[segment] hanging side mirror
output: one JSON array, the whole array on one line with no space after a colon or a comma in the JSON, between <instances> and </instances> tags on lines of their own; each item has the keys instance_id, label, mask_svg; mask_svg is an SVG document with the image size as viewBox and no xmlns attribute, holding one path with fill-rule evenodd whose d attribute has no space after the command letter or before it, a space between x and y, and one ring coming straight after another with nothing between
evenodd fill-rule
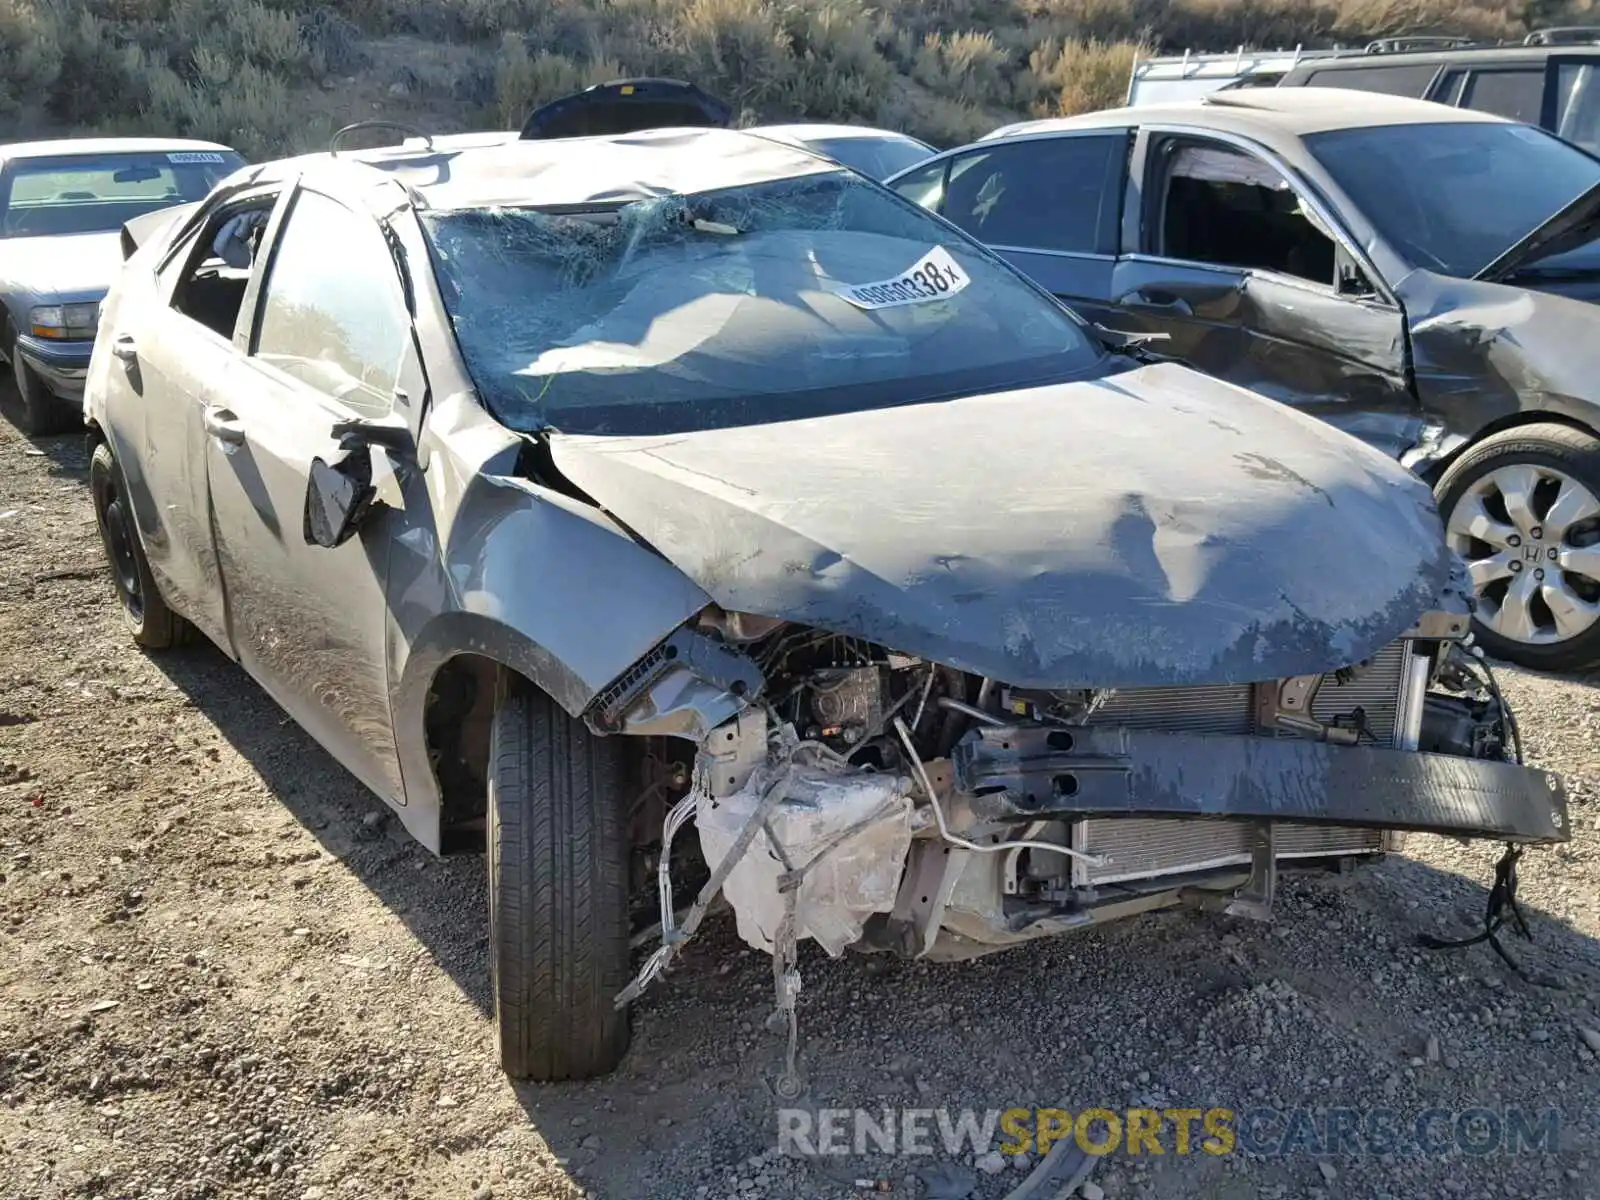
<instances>
[{"instance_id":1,"label":"hanging side mirror","mask_svg":"<svg viewBox=\"0 0 1600 1200\"><path fill-rule=\"evenodd\" d=\"M360 447L336 464L330 464L319 457L311 461L304 511L303 534L307 544L331 548L341 545L353 536L372 507L375 490L371 478L371 459L367 450Z\"/></svg>"}]
</instances>

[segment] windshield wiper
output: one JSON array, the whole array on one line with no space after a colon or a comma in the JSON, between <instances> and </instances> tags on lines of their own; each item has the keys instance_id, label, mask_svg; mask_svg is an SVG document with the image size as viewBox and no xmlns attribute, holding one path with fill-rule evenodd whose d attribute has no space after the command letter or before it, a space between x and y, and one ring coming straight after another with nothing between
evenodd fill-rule
<instances>
[{"instance_id":1,"label":"windshield wiper","mask_svg":"<svg viewBox=\"0 0 1600 1200\"><path fill-rule=\"evenodd\" d=\"M1575 248L1592 239L1600 222L1600 182L1596 182L1475 274L1476 279L1494 282L1541 258L1547 258Z\"/></svg>"},{"instance_id":2,"label":"windshield wiper","mask_svg":"<svg viewBox=\"0 0 1600 1200\"><path fill-rule=\"evenodd\" d=\"M1600 278L1600 263L1584 266L1566 266L1545 264L1536 262L1525 267L1519 268L1504 277L1504 282L1510 283L1520 279L1563 280L1577 281Z\"/></svg>"},{"instance_id":3,"label":"windshield wiper","mask_svg":"<svg viewBox=\"0 0 1600 1200\"><path fill-rule=\"evenodd\" d=\"M1168 357L1161 354L1151 348L1151 343L1170 341L1170 334L1158 332L1139 332L1115 330L1096 323L1091 325L1096 338L1108 351L1151 364L1168 361Z\"/></svg>"}]
</instances>

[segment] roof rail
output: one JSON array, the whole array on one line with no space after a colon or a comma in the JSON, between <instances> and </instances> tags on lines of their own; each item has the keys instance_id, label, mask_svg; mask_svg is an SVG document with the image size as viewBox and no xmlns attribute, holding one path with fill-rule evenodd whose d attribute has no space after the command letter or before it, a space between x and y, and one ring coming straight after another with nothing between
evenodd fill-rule
<instances>
[{"instance_id":1,"label":"roof rail","mask_svg":"<svg viewBox=\"0 0 1600 1200\"><path fill-rule=\"evenodd\" d=\"M1365 53L1373 54L1401 53L1434 50L1446 50L1470 47L1475 44L1472 38L1456 36L1415 35L1375 39L1366 46Z\"/></svg>"},{"instance_id":2,"label":"roof rail","mask_svg":"<svg viewBox=\"0 0 1600 1200\"><path fill-rule=\"evenodd\" d=\"M1524 40L1524 45L1535 46L1544 46L1600 43L1600 26L1571 26L1567 27L1554 27L1532 31Z\"/></svg>"},{"instance_id":3,"label":"roof rail","mask_svg":"<svg viewBox=\"0 0 1600 1200\"><path fill-rule=\"evenodd\" d=\"M428 149L432 149L432 136L408 124L384 120L363 120L345 126L336 131L330 139L328 153L335 158L343 147L341 143L347 135L355 132L373 129L383 129L404 134L407 139L422 139Z\"/></svg>"}]
</instances>

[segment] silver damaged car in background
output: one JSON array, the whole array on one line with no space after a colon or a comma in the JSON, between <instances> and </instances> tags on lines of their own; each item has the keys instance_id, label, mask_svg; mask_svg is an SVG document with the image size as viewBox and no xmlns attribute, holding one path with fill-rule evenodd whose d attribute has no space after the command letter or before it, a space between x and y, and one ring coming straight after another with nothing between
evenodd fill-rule
<instances>
[{"instance_id":1,"label":"silver damaged car in background","mask_svg":"<svg viewBox=\"0 0 1600 1200\"><path fill-rule=\"evenodd\" d=\"M1383 851L1389 831L1415 829L1534 844L1568 837L1561 781L1517 764L1514 725L1489 677L1461 650L1469 607L1426 485L1358 440L1259 396L1111 342L965 235L868 179L803 151L729 130L659 132L314 156L238 172L190 214L129 229L134 252L107 304L89 383L95 505L131 632L151 649L203 630L437 852L488 842L492 965L502 1064L515 1076L557 1080L608 1072L627 1050L628 1002L667 967L719 891L731 902L743 938L777 956L778 1005L794 1025L797 942L954 959L1181 902L1264 916L1279 867L1333 865ZM635 971L629 948L659 921L662 945Z\"/></svg>"}]
</instances>

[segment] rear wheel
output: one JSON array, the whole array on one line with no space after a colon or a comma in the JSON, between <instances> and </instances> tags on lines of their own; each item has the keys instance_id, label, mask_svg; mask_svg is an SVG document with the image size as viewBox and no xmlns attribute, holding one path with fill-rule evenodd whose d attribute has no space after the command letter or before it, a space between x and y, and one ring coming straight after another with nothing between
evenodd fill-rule
<instances>
[{"instance_id":1,"label":"rear wheel","mask_svg":"<svg viewBox=\"0 0 1600 1200\"><path fill-rule=\"evenodd\" d=\"M81 409L76 411L69 403L55 396L23 358L14 337L8 349L11 379L10 388L17 403L22 431L31 436L48 436L72 431L82 425Z\"/></svg>"},{"instance_id":2,"label":"rear wheel","mask_svg":"<svg viewBox=\"0 0 1600 1200\"><path fill-rule=\"evenodd\" d=\"M163 649L185 641L188 623L168 608L151 574L110 447L102 443L95 448L90 464L90 484L97 523L126 626L137 644L148 649Z\"/></svg>"},{"instance_id":3,"label":"rear wheel","mask_svg":"<svg viewBox=\"0 0 1600 1200\"><path fill-rule=\"evenodd\" d=\"M1542 423L1515 428L1490 437L1470 448L1446 470L1436 489L1450 547L1467 562L1477 599L1474 633L1489 654L1533 669L1570 670L1600 662L1600 438L1564 425Z\"/></svg>"},{"instance_id":4,"label":"rear wheel","mask_svg":"<svg viewBox=\"0 0 1600 1200\"><path fill-rule=\"evenodd\" d=\"M491 972L503 1070L515 1078L546 1081L592 1078L614 1070L626 1052L630 1034L628 1013L613 1009L613 998L627 985L629 974L628 844L622 810L624 771L622 748L615 739L597 737L536 689L515 685L498 706L492 727L488 789Z\"/></svg>"}]
</instances>

